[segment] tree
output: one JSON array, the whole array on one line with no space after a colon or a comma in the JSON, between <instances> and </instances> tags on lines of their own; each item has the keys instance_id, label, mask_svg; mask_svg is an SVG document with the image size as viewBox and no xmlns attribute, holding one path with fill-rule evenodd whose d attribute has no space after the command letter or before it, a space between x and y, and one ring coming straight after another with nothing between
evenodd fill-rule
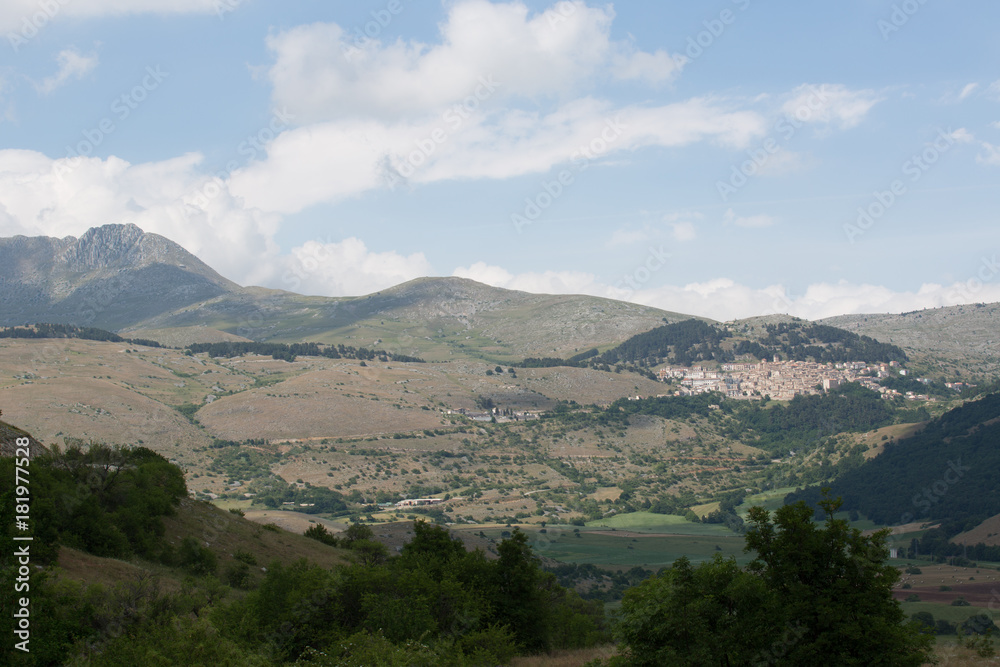
<instances>
[{"instance_id":1,"label":"tree","mask_svg":"<svg viewBox=\"0 0 1000 667\"><path fill-rule=\"evenodd\" d=\"M669 570L629 591L623 600L618 635L622 650L614 665L772 665L779 667L810 665L917 667L929 661L934 640L926 625L909 622L891 593L900 573L888 564L887 530L866 536L833 517L841 502L827 497L819 504L828 516L824 525L812 522L813 510L802 502L777 509L773 516L761 507L751 508L745 549L757 553L745 572L717 554L714 560L693 569L686 559L677 560Z\"/></svg>"},{"instance_id":2,"label":"tree","mask_svg":"<svg viewBox=\"0 0 1000 667\"><path fill-rule=\"evenodd\" d=\"M828 517L822 527L812 521L813 510L803 502L778 508L773 519L768 511L756 506L749 511L750 528L746 536L746 550L754 550L758 555L747 569L761 578L777 595L784 623L801 625L805 632L777 664L797 665L810 664L918 666L929 660L933 637L922 632L915 623L904 624L905 616L898 602L892 596L892 589L899 577L898 571L888 564L887 529L864 537L858 529L851 529L846 521L832 518L842 503L826 495L819 505Z\"/></svg>"},{"instance_id":3,"label":"tree","mask_svg":"<svg viewBox=\"0 0 1000 667\"><path fill-rule=\"evenodd\" d=\"M498 557L492 594L488 598L493 604L497 622L508 627L520 644L530 651L541 651L549 648L549 626L551 609L547 602L554 585L554 576L541 571L538 557L533 553L526 534L516 527L510 537L501 541L497 548Z\"/></svg>"},{"instance_id":4,"label":"tree","mask_svg":"<svg viewBox=\"0 0 1000 667\"><path fill-rule=\"evenodd\" d=\"M769 645L779 629L774 622L777 599L761 578L740 569L734 560L716 555L712 561L693 568L686 557L676 560L671 568L627 591L622 602L621 622L617 629L617 636L625 650L615 664L655 667L661 665L691 666L756 664L767 660Z\"/></svg>"}]
</instances>

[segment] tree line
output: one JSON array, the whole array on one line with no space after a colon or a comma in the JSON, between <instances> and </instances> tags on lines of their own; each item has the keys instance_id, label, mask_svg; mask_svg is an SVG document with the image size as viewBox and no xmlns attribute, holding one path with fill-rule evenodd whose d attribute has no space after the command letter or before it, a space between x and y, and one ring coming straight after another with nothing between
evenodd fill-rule
<instances>
[{"instance_id":1,"label":"tree line","mask_svg":"<svg viewBox=\"0 0 1000 667\"><path fill-rule=\"evenodd\" d=\"M689 366L702 362L732 362L739 358L749 356L755 359L768 359L776 355L788 360L822 363L840 363L850 361L877 363L907 360L907 355L900 347L831 326L805 323L783 323L766 325L766 335L758 341L746 339L729 342L735 335L727 329L694 318L666 324L636 335L603 353L594 348L565 359L556 357L528 358L518 365L525 367L590 367L605 371L626 369L640 372L644 369L666 363Z\"/></svg>"},{"instance_id":2,"label":"tree line","mask_svg":"<svg viewBox=\"0 0 1000 667\"><path fill-rule=\"evenodd\" d=\"M964 404L931 421L919 432L905 439L887 444L881 454L864 465L841 476L831 484L834 493L843 498L845 509L858 511L877 523L887 525L907 523L914 520L951 520L970 527L993 515L1000 513L1000 491L996 484L997 472L1000 468L1000 448L995 447L1000 436L1000 399L1000 392ZM814 503L819 493L813 488L790 493L785 502L801 500Z\"/></svg>"},{"instance_id":3,"label":"tree line","mask_svg":"<svg viewBox=\"0 0 1000 667\"><path fill-rule=\"evenodd\" d=\"M216 343L200 343L188 345L186 350L192 354L206 353L210 356L230 358L252 355L271 356L275 360L295 361L298 356L310 356L336 359L345 358L371 361L377 359L383 362L414 363L424 363L423 359L407 355L362 347L358 348L341 344L333 345L314 343L294 343L290 344L258 342L218 342Z\"/></svg>"},{"instance_id":4,"label":"tree line","mask_svg":"<svg viewBox=\"0 0 1000 667\"><path fill-rule=\"evenodd\" d=\"M158 348L163 347L159 342L151 340L138 338L126 338L114 333L94 327L82 327L64 324L38 323L38 324L0 328L0 338L54 339L65 338L122 343Z\"/></svg>"}]
</instances>

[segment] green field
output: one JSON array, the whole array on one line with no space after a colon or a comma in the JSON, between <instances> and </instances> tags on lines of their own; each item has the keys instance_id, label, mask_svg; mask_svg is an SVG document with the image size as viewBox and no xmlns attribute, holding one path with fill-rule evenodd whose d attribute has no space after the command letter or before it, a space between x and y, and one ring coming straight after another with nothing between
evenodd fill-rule
<instances>
[{"instance_id":1,"label":"green field","mask_svg":"<svg viewBox=\"0 0 1000 667\"><path fill-rule=\"evenodd\" d=\"M901 606L904 612L908 617L919 612L930 612L936 620L941 619L954 623L961 623L973 616L984 613L992 614L987 608L974 606L953 606L949 604L926 602L901 602Z\"/></svg>"},{"instance_id":2,"label":"green field","mask_svg":"<svg viewBox=\"0 0 1000 667\"><path fill-rule=\"evenodd\" d=\"M675 535L710 536L733 537L734 533L720 524L705 524L690 522L681 516L657 514L646 512L634 512L587 522L587 529L603 528L648 533Z\"/></svg>"},{"instance_id":3,"label":"green field","mask_svg":"<svg viewBox=\"0 0 1000 667\"><path fill-rule=\"evenodd\" d=\"M735 557L742 566L748 563L753 555L743 554L744 538L732 534L711 536L647 534L639 536L627 536L624 531L598 530L568 526L549 526L544 533L537 527L522 527L529 537L529 543L537 556L569 563L591 564L615 570L626 570L636 566L654 570L671 565L678 558L685 555L695 564L711 560L715 554ZM499 541L506 530L498 527L482 530L487 537Z\"/></svg>"},{"instance_id":4,"label":"green field","mask_svg":"<svg viewBox=\"0 0 1000 667\"><path fill-rule=\"evenodd\" d=\"M782 487L746 496L743 503L736 507L736 513L745 518L747 513L752 506L759 506L770 511L776 510L783 505L783 500L786 495L802 487Z\"/></svg>"}]
</instances>

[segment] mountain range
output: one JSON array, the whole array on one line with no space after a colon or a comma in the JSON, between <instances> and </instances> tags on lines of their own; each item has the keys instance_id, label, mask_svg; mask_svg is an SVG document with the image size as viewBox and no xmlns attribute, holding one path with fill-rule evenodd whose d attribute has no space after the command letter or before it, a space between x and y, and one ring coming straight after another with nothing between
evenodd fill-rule
<instances>
[{"instance_id":1,"label":"mountain range","mask_svg":"<svg viewBox=\"0 0 1000 667\"><path fill-rule=\"evenodd\" d=\"M49 321L108 329L133 338L145 338L176 346L200 342L246 341L293 342L346 342L439 361L467 358L512 362L527 357L567 357L594 347L604 350L661 324L689 320L692 316L627 302L582 295L543 295L503 289L456 277L420 278L371 294L354 297L319 297L260 287L243 287L225 278L175 242L132 225L110 224L90 229L79 238L16 237L0 239L0 327ZM976 304L901 314L847 315L825 319L824 323L904 347L922 367L944 376L994 377L1000 370L995 342L1000 330L1000 304ZM783 315L730 322L753 331L766 322L791 320Z\"/></svg>"}]
</instances>

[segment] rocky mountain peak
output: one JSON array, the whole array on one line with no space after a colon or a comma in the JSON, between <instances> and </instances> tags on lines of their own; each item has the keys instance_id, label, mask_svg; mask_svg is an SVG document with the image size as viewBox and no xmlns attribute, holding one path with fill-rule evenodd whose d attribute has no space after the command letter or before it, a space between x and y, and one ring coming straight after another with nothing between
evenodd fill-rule
<instances>
[{"instance_id":1,"label":"rocky mountain peak","mask_svg":"<svg viewBox=\"0 0 1000 667\"><path fill-rule=\"evenodd\" d=\"M101 269L142 266L164 260L170 249L175 244L155 235L147 234L135 224L110 224L89 229L74 243L69 245L59 258L72 271L87 271ZM175 249L186 254L179 246Z\"/></svg>"}]
</instances>

